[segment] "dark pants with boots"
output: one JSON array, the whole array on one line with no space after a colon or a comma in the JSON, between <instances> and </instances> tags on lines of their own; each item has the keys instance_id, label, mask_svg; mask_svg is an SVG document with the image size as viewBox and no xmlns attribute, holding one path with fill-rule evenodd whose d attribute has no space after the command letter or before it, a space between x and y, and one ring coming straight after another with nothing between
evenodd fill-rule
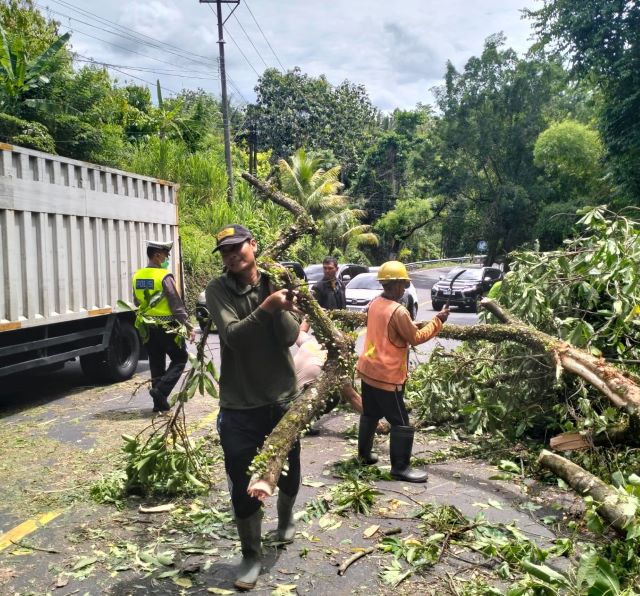
<instances>
[{"instance_id":1,"label":"dark pants with boots","mask_svg":"<svg viewBox=\"0 0 640 596\"><path fill-rule=\"evenodd\" d=\"M362 390L363 413L361 417L358 441L359 455L365 463L375 463L377 457L371 453L376 426L379 419L383 417L391 424L390 437L390 457L392 466L391 473L392 477L410 482L425 482L427 478L426 472L415 470L410 467L410 461L415 431L409 424L409 418L404 401L404 386L400 390L388 391L373 387L362 381Z\"/></svg>"},{"instance_id":2,"label":"dark pants with boots","mask_svg":"<svg viewBox=\"0 0 640 596\"><path fill-rule=\"evenodd\" d=\"M249 590L254 587L261 571L261 501L247 494L250 478L248 471L250 464L268 436L288 409L289 404L274 404L268 406L246 410L221 409L217 422L217 428L224 454L225 465L234 513L242 550L242 558L234 585L241 590ZM278 537L284 542L291 542L295 533L292 510L301 480L300 455L300 445L297 440L288 455L288 470L286 475L281 475L278 484L280 491L278 498Z\"/></svg>"},{"instance_id":3,"label":"dark pants with boots","mask_svg":"<svg viewBox=\"0 0 640 596\"><path fill-rule=\"evenodd\" d=\"M186 347L183 341L178 345L175 340L176 335L159 326L150 326L147 347L151 377L152 389L151 393L155 401L160 400L166 401L168 397L180 378L188 360L188 355ZM167 370L166 363L167 355L170 359L170 364Z\"/></svg>"},{"instance_id":4,"label":"dark pants with boots","mask_svg":"<svg viewBox=\"0 0 640 596\"><path fill-rule=\"evenodd\" d=\"M217 426L225 461L225 468L229 481L232 504L236 518L247 518L260 509L261 501L247 494L250 477L247 472L252 461L268 436L288 409L289 404L274 404L267 406L245 410L220 409ZM300 445L297 440L288 455L288 470L286 475L281 475L278 484L279 489L291 497L296 497L301 479L300 456Z\"/></svg>"}]
</instances>

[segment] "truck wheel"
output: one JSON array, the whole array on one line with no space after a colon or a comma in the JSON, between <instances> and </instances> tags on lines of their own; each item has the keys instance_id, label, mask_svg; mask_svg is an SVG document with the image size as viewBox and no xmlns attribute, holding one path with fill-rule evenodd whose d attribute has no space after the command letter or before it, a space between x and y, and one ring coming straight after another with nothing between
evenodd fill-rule
<instances>
[{"instance_id":1,"label":"truck wheel","mask_svg":"<svg viewBox=\"0 0 640 596\"><path fill-rule=\"evenodd\" d=\"M439 311L442 309L443 305L441 302L433 300L432 303L432 310Z\"/></svg>"},{"instance_id":2,"label":"truck wheel","mask_svg":"<svg viewBox=\"0 0 640 596\"><path fill-rule=\"evenodd\" d=\"M101 373L104 379L108 381L115 382L126 380L132 377L137 368L140 354L140 342L138 334L135 328L128 322L124 320L120 320L114 327L107 350L104 352L103 365Z\"/></svg>"}]
</instances>

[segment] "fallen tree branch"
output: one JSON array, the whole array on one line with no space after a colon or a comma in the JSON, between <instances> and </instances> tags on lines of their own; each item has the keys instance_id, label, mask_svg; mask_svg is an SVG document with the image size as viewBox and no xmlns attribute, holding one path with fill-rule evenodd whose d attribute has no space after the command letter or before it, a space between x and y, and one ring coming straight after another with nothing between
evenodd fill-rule
<instances>
[{"instance_id":1,"label":"fallen tree branch","mask_svg":"<svg viewBox=\"0 0 640 596\"><path fill-rule=\"evenodd\" d=\"M294 215L296 222L284 235L259 256L259 266L267 271L276 289L284 288L296 291L298 309L306 315L317 339L327 351L327 359L317 380L311 384L294 400L289 409L264 442L262 449L254 459L250 468L252 475L249 485L249 493L254 494L262 493L272 495L290 450L309 424L324 411L329 397L350 381L355 360L353 339L347 334L341 332L318 304L306 285L301 284L287 269L275 262L279 255L299 238L306 234L314 233L317 229L315 222L302 206L292 199L279 191L273 185L264 182L247 173L242 173L243 178L261 192L265 197Z\"/></svg>"},{"instance_id":2,"label":"fallen tree branch","mask_svg":"<svg viewBox=\"0 0 640 596\"><path fill-rule=\"evenodd\" d=\"M365 556L374 552L374 547L367 547L361 551L357 552L352 555L342 563L340 565L338 568L338 575L343 576L345 573L348 567L361 558Z\"/></svg>"},{"instance_id":3,"label":"fallen tree branch","mask_svg":"<svg viewBox=\"0 0 640 596\"><path fill-rule=\"evenodd\" d=\"M540 454L538 460L539 465L551 471L566 482L579 494L583 496L591 496L597 504L598 514L614 528L620 534L626 534L626 525L633 520L633 516L626 515L623 510L624 496L595 476L562 456L553 453L544 449Z\"/></svg>"}]
</instances>

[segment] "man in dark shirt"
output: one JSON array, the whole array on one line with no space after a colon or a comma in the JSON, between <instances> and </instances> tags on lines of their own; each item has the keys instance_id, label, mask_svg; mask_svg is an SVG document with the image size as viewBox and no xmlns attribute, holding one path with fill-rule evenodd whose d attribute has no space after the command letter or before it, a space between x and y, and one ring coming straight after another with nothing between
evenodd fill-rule
<instances>
[{"instance_id":1,"label":"man in dark shirt","mask_svg":"<svg viewBox=\"0 0 640 596\"><path fill-rule=\"evenodd\" d=\"M337 278L338 268L338 263L335 257L328 256L323 261L324 278L314 285L312 290L316 299L320 306L327 310L342 309L346 309L345 285Z\"/></svg>"},{"instance_id":2,"label":"man in dark shirt","mask_svg":"<svg viewBox=\"0 0 640 596\"><path fill-rule=\"evenodd\" d=\"M174 327L178 323L188 327L191 341L195 340L195 331L191 328L183 301L177 291L173 275L168 270L172 242L148 241L147 246L148 266L138 270L133 277L134 302L138 306L150 300L145 310L145 316L154 320L157 324L149 326L149 336L147 342L152 387L150 393L153 400L153 412L161 412L170 410L168 397L180 378L189 357L183 340L176 344L176 335ZM170 359L170 364L167 369L166 362L167 355ZM156 295L160 296L159 300L153 300Z\"/></svg>"},{"instance_id":3,"label":"man in dark shirt","mask_svg":"<svg viewBox=\"0 0 640 596\"><path fill-rule=\"evenodd\" d=\"M285 289L274 292L267 276L260 273L256 263L257 244L250 231L240 225L234 224L225 227L217 233L217 247L227 272L209 283L206 290L207 307L219 332L221 349L219 436L223 451L234 513L242 550L242 559L235 584L237 588L245 590L254 588L261 569L261 500L248 494L250 464L268 436L287 410L296 393L296 377L289 347L295 343L299 332L299 321L292 313L295 308L294 301ZM278 481L278 539L283 542L292 542L295 534L293 508L300 483L300 446L297 441L288 456L288 471Z\"/></svg>"}]
</instances>

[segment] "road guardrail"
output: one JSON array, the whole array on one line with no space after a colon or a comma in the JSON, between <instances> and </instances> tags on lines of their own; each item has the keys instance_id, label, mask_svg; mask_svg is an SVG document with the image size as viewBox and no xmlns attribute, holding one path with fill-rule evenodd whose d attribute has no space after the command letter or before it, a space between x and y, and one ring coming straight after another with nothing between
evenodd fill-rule
<instances>
[{"instance_id":1,"label":"road guardrail","mask_svg":"<svg viewBox=\"0 0 640 596\"><path fill-rule=\"evenodd\" d=\"M409 270L417 269L425 265L430 264L448 262L463 262L482 263L487 255L467 255L467 256L451 258L436 259L414 262L405 264Z\"/></svg>"}]
</instances>

